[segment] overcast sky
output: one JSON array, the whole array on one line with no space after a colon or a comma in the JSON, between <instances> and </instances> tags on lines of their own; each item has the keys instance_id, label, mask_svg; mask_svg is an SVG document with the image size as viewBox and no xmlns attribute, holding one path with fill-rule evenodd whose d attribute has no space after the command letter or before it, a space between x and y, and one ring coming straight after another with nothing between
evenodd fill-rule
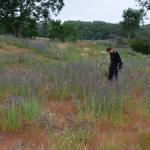
<instances>
[{"instance_id":1,"label":"overcast sky","mask_svg":"<svg viewBox=\"0 0 150 150\"><path fill-rule=\"evenodd\" d=\"M122 11L130 7L131 8L138 8L136 5L135 0L64 0L65 4L65 6L57 18L58 19L60 19L64 21L69 20L74 20L91 21L96 20L109 22L116 23L121 21L122 19ZM150 19L145 22L150 24Z\"/></svg>"}]
</instances>

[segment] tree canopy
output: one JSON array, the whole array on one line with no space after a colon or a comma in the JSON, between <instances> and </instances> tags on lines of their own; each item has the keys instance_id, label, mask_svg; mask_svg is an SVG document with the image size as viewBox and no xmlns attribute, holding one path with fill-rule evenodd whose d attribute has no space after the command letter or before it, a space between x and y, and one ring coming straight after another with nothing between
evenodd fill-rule
<instances>
[{"instance_id":1,"label":"tree canopy","mask_svg":"<svg viewBox=\"0 0 150 150\"><path fill-rule=\"evenodd\" d=\"M126 34L125 30L122 28L120 24L116 24L108 23L100 21L87 22L83 21L67 21L63 23L62 24L59 20L59 25L64 26L65 28L65 35L68 34L65 37L65 40L83 40L81 39L90 40L101 40L114 39L114 40L126 38L127 37ZM54 30L52 30L52 24L51 20L50 22L40 22L38 25L38 29L39 33L38 36L43 37L53 36L52 35L49 34L54 32ZM144 33L143 36L145 35L145 32L150 35L150 30L149 26L143 25L141 27L140 25L140 30L136 33L137 35L139 31L143 33ZM61 37L60 33L59 31L58 35L60 35L59 37ZM131 37L135 37L135 34L134 36ZM56 34L55 32L54 36ZM63 36L64 34L64 33L62 34Z\"/></svg>"},{"instance_id":2,"label":"tree canopy","mask_svg":"<svg viewBox=\"0 0 150 150\"><path fill-rule=\"evenodd\" d=\"M143 18L145 14L143 10L142 9L140 10L133 9L131 8L126 9L128 10L124 10L123 15L123 19L124 19L122 23L121 21L121 24L123 28L127 33L128 34L128 38L130 38L131 34L133 34L139 29L142 22L143 22Z\"/></svg>"},{"instance_id":3,"label":"tree canopy","mask_svg":"<svg viewBox=\"0 0 150 150\"><path fill-rule=\"evenodd\" d=\"M52 40L59 40L63 41L67 40L72 41L76 41L78 37L78 32L76 26L70 22L66 22L62 23L61 22L60 20L56 20L55 22L54 20L52 21L48 24L49 26L49 38Z\"/></svg>"},{"instance_id":4,"label":"tree canopy","mask_svg":"<svg viewBox=\"0 0 150 150\"><path fill-rule=\"evenodd\" d=\"M148 10L150 10L150 0L137 0L135 1L139 1L138 2L140 5Z\"/></svg>"},{"instance_id":5,"label":"tree canopy","mask_svg":"<svg viewBox=\"0 0 150 150\"><path fill-rule=\"evenodd\" d=\"M8 32L14 34L15 36L19 36L21 34L25 24L26 26L30 20L33 24L32 25L35 25L36 22L41 20L45 20L50 18L52 14L57 15L61 10L64 5L64 4L63 0L0 0L0 19L1 25L5 27L6 32ZM31 25L31 23L29 24Z\"/></svg>"},{"instance_id":6,"label":"tree canopy","mask_svg":"<svg viewBox=\"0 0 150 150\"><path fill-rule=\"evenodd\" d=\"M121 26L119 24L105 23L107 22L97 21L90 22L80 21L66 21L69 22L75 25L79 33L79 39L94 40L103 40L108 39L114 36L123 36L124 34L121 29Z\"/></svg>"}]
</instances>

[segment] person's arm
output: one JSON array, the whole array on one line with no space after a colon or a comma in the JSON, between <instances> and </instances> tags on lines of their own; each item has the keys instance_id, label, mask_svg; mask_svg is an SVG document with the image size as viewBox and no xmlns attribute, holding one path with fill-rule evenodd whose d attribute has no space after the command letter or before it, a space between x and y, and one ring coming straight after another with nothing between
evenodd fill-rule
<instances>
[{"instance_id":1,"label":"person's arm","mask_svg":"<svg viewBox=\"0 0 150 150\"><path fill-rule=\"evenodd\" d=\"M119 70L121 70L123 68L123 64L120 56L118 52L117 53L117 58Z\"/></svg>"}]
</instances>

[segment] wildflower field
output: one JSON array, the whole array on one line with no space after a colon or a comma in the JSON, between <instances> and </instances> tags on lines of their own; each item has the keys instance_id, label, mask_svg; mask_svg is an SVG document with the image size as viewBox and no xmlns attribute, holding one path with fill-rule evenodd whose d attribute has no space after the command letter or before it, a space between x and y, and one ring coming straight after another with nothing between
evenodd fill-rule
<instances>
[{"instance_id":1,"label":"wildflower field","mask_svg":"<svg viewBox=\"0 0 150 150\"><path fill-rule=\"evenodd\" d=\"M109 83L105 73L100 67L103 63L108 64L109 59L105 51L106 47L110 44L110 41L77 41L76 43L70 42L63 43L50 41L47 39L19 39L9 36L0 36L0 150L150 150L150 56L148 56L133 52L128 46L121 46L111 42L114 48L120 52L124 65L123 69L120 73L118 82Z\"/></svg>"}]
</instances>

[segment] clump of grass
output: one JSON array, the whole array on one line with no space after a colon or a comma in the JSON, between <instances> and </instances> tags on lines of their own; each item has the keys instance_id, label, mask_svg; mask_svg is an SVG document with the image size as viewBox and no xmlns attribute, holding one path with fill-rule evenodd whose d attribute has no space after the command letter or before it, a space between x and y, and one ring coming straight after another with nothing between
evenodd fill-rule
<instances>
[{"instance_id":1,"label":"clump of grass","mask_svg":"<svg viewBox=\"0 0 150 150\"><path fill-rule=\"evenodd\" d=\"M97 150L99 149L102 150L119 150L120 149L118 145L117 144L112 142L113 141L106 141L108 142L104 143L103 147L102 145L101 148L97 148Z\"/></svg>"},{"instance_id":2,"label":"clump of grass","mask_svg":"<svg viewBox=\"0 0 150 150\"><path fill-rule=\"evenodd\" d=\"M56 89L52 91L49 92L50 96L55 98L56 99L60 100L64 100L70 96L70 92L68 88L69 87L65 87L61 89Z\"/></svg>"},{"instance_id":3,"label":"clump of grass","mask_svg":"<svg viewBox=\"0 0 150 150\"><path fill-rule=\"evenodd\" d=\"M25 101L22 105L22 112L24 115L26 122L29 123L32 121L36 121L38 118L40 114L41 110L39 103L36 99L35 100L27 101Z\"/></svg>"},{"instance_id":4,"label":"clump of grass","mask_svg":"<svg viewBox=\"0 0 150 150\"><path fill-rule=\"evenodd\" d=\"M85 95L84 93L84 97L80 99L76 96L73 95L72 97L75 104L77 108L77 109L82 117L84 116L89 117L102 119L106 117L110 117L112 120L113 121L120 121L123 110L123 100L120 98L116 96L113 96L112 92L110 90L109 93L105 93L105 95L103 95L103 97L95 97L95 96L91 94L92 95Z\"/></svg>"},{"instance_id":5,"label":"clump of grass","mask_svg":"<svg viewBox=\"0 0 150 150\"><path fill-rule=\"evenodd\" d=\"M55 134L54 134L52 138L54 142L51 146L51 149L55 149L64 150L68 149L77 150L82 150L83 149L81 145L78 144L73 142L70 138L71 137L66 137L57 133Z\"/></svg>"},{"instance_id":6,"label":"clump of grass","mask_svg":"<svg viewBox=\"0 0 150 150\"><path fill-rule=\"evenodd\" d=\"M149 143L150 139L150 132L146 133L144 133L140 135L139 139L140 143L140 146L141 150L149 150L150 146L150 141Z\"/></svg>"},{"instance_id":7,"label":"clump of grass","mask_svg":"<svg viewBox=\"0 0 150 150\"><path fill-rule=\"evenodd\" d=\"M30 100L32 101L25 100L22 105L12 104L10 106L1 108L0 111L0 117L1 115L0 122L0 130L6 131L7 130L15 130L22 129L23 125L22 122L24 119L25 123L29 124L29 123L37 121L41 111L40 105L37 100Z\"/></svg>"},{"instance_id":8,"label":"clump of grass","mask_svg":"<svg viewBox=\"0 0 150 150\"><path fill-rule=\"evenodd\" d=\"M74 150L80 150L84 149L87 143L91 140L92 136L92 135L89 131L81 129L77 131L78 130L73 130L69 128L65 128L62 134L58 133L54 133L50 136L52 139L53 143L51 147L53 149L58 149L63 150L67 149Z\"/></svg>"},{"instance_id":9,"label":"clump of grass","mask_svg":"<svg viewBox=\"0 0 150 150\"><path fill-rule=\"evenodd\" d=\"M9 108L5 109L3 109L5 108L1 109L0 113L1 117L0 129L5 130L3 131L8 130L12 129L12 130L16 129L20 129L21 127L21 113L17 106L13 104L13 106L12 104Z\"/></svg>"},{"instance_id":10,"label":"clump of grass","mask_svg":"<svg viewBox=\"0 0 150 150\"><path fill-rule=\"evenodd\" d=\"M16 64L23 65L25 65L29 67L30 66L34 66L39 63L39 61L36 56L37 55L31 54L29 54L25 52L21 52L23 53L16 54Z\"/></svg>"}]
</instances>

